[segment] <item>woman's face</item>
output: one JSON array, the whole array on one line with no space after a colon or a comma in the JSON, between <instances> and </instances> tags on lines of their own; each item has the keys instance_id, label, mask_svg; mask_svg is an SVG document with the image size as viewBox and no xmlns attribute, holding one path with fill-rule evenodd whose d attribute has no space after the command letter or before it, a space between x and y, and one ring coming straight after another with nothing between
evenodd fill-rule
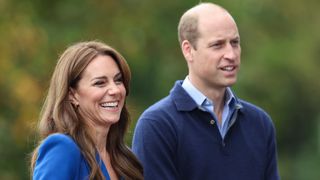
<instances>
[{"instance_id":1,"label":"woman's face","mask_svg":"<svg viewBox=\"0 0 320 180\"><path fill-rule=\"evenodd\" d=\"M93 121L94 124L98 124L102 122L109 125L113 124L119 121L120 117L121 111L124 105L126 95L126 91L125 87L123 83L123 78L119 68L116 63L114 59L110 56L106 55L99 55L89 63L85 69L79 82L78 83L77 88L72 90L72 97L75 102L79 105L79 111L84 113L89 120ZM97 123L97 118L99 119Z\"/></svg>"}]
</instances>

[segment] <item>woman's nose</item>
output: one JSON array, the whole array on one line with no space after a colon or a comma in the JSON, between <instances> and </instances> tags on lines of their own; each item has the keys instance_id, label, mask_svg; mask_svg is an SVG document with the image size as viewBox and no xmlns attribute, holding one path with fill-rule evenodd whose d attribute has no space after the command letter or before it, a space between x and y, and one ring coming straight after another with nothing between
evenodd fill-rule
<instances>
[{"instance_id":1,"label":"woman's nose","mask_svg":"<svg viewBox=\"0 0 320 180\"><path fill-rule=\"evenodd\" d=\"M112 95L117 94L121 91L120 90L118 86L116 85L118 84L113 83L109 85L107 90L108 94Z\"/></svg>"}]
</instances>

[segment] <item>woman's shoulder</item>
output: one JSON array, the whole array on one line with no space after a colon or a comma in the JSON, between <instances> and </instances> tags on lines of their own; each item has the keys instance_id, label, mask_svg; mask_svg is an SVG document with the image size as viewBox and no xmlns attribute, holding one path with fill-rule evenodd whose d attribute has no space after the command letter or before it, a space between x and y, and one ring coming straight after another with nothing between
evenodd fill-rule
<instances>
[{"instance_id":1,"label":"woman's shoulder","mask_svg":"<svg viewBox=\"0 0 320 180\"><path fill-rule=\"evenodd\" d=\"M72 146L77 146L75 142L72 138L71 136L65 134L59 133L55 133L53 134L52 134L47 137L43 140L42 144L56 144L56 143L60 144L60 143L65 145Z\"/></svg>"},{"instance_id":2,"label":"woman's shoulder","mask_svg":"<svg viewBox=\"0 0 320 180\"><path fill-rule=\"evenodd\" d=\"M81 153L80 149L76 143L70 136L63 134L59 133L55 133L50 135L42 141L42 142L39 147L38 156L40 158L41 158L43 154L55 156L53 155L59 156L62 158L73 158L80 157Z\"/></svg>"},{"instance_id":3,"label":"woman's shoulder","mask_svg":"<svg viewBox=\"0 0 320 180\"><path fill-rule=\"evenodd\" d=\"M83 159L81 153L80 149L73 139L69 136L64 134L60 134L56 133L49 136L43 140L39 147L38 154L34 171L33 178L36 179L43 179L43 177L49 178L49 177L53 178L62 179L73 179L78 175L76 175L79 171L79 167Z\"/></svg>"}]
</instances>

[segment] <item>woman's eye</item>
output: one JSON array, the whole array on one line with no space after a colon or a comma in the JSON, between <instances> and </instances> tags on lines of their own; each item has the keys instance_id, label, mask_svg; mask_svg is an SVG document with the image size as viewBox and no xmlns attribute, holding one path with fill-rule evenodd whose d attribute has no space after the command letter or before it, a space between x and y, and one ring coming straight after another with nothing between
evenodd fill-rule
<instances>
[{"instance_id":1,"label":"woman's eye","mask_svg":"<svg viewBox=\"0 0 320 180\"><path fill-rule=\"evenodd\" d=\"M96 81L96 83L95 81L93 85L98 86L102 86L104 83L104 81Z\"/></svg>"},{"instance_id":2,"label":"woman's eye","mask_svg":"<svg viewBox=\"0 0 320 180\"><path fill-rule=\"evenodd\" d=\"M116 80L115 78L115 83L118 84L122 84L123 83L123 79L121 78L117 78Z\"/></svg>"}]
</instances>

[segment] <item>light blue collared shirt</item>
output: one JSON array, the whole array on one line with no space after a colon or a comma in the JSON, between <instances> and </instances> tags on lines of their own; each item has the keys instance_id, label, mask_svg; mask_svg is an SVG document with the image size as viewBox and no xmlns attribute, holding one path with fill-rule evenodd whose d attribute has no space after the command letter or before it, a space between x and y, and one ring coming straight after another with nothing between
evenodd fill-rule
<instances>
[{"instance_id":1,"label":"light blue collared shirt","mask_svg":"<svg viewBox=\"0 0 320 180\"><path fill-rule=\"evenodd\" d=\"M214 102L213 102L199 91L191 82L187 76L184 81L182 85L182 86L191 97L196 103L198 106L200 110L208 112L213 116L215 120L221 135L223 139L224 138L229 128L229 124L231 117L232 113L234 112L236 108L235 97L230 88L228 86L226 89L226 93L224 106L222 116L222 120L220 125L217 121L217 118L214 112Z\"/></svg>"}]
</instances>

